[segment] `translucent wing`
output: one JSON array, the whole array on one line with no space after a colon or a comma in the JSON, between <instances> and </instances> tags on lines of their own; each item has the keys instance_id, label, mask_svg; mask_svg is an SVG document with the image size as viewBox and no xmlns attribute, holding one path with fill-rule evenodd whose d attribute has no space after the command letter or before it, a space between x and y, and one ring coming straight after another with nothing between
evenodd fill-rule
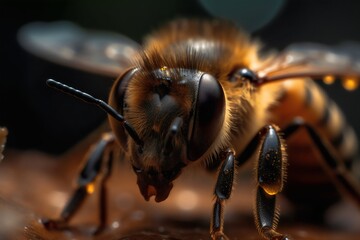
<instances>
[{"instance_id":1,"label":"translucent wing","mask_svg":"<svg viewBox=\"0 0 360 240\"><path fill-rule=\"evenodd\" d=\"M85 71L112 77L117 77L121 71L129 66L129 61L139 48L137 43L123 35L112 32L104 31L87 30L67 21L59 21L57 22L33 22L26 25L21 28L18 33L18 39L21 46L26 50L34 55L52 62Z\"/></svg>"},{"instance_id":2,"label":"translucent wing","mask_svg":"<svg viewBox=\"0 0 360 240\"><path fill-rule=\"evenodd\" d=\"M260 82L265 83L271 81L301 77L308 77L316 79L323 79L326 81L331 81L337 79L341 79L345 88L351 90L357 87L360 77L360 43L347 42L340 45L332 47L313 43L304 43L291 45L278 54L267 58L263 65L256 70Z\"/></svg>"}]
</instances>

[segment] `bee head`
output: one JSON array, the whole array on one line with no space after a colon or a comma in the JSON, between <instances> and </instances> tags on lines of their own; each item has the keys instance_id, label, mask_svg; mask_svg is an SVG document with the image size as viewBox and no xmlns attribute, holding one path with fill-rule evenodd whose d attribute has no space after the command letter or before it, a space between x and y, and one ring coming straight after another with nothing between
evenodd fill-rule
<instances>
[{"instance_id":1,"label":"bee head","mask_svg":"<svg viewBox=\"0 0 360 240\"><path fill-rule=\"evenodd\" d=\"M148 72L135 69L129 70L115 83L111 92L109 102L134 128L143 142L143 146L139 148L128 136L124 130L114 119L110 119L110 123L121 145L129 154L134 171L137 175L140 191L146 200L155 195L155 201L162 201L167 198L173 185L173 181L180 175L182 168L191 162L201 158L211 147L218 135L223 125L225 112L225 99L223 90L216 78L209 74L197 70L183 69L169 69L165 67Z\"/></svg>"}]
</instances>

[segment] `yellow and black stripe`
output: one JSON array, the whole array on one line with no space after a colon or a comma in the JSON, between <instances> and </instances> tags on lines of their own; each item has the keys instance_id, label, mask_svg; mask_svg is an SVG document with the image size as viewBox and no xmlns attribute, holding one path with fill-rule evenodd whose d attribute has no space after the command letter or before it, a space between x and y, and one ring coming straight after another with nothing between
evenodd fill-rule
<instances>
[{"instance_id":1,"label":"yellow and black stripe","mask_svg":"<svg viewBox=\"0 0 360 240\"><path fill-rule=\"evenodd\" d=\"M351 195L357 195L356 191L353 186L350 186L348 179L353 179L354 176L360 179L356 174L360 174L355 169L359 165L357 156L358 152L358 141L355 133L352 127L347 123L346 119L340 109L334 101L328 97L320 86L316 84L311 80L297 79L293 79L274 84L270 87L276 87L280 93L276 104L269 109L271 116L270 120L279 126L284 129L294 121L297 117L301 118L315 130L326 144L330 146L332 152L334 152L338 160L332 164L328 162L338 183ZM330 179L322 166L324 162L315 146L314 142L306 131L300 131L287 139L288 148L289 162L288 184L299 189L292 189L291 192L302 192L313 188L312 192L331 198L336 199L336 196L331 194L332 188ZM346 166L347 170L339 172L339 166ZM357 190L360 184L354 183Z\"/></svg>"},{"instance_id":2,"label":"yellow and black stripe","mask_svg":"<svg viewBox=\"0 0 360 240\"><path fill-rule=\"evenodd\" d=\"M335 102L327 96L323 90L311 80L304 81L302 78L301 80L293 80L285 81L278 86L281 92L277 105L271 110L272 114L272 120L282 128L286 127L288 125L297 117L301 117L306 122L315 128L323 138L330 142L332 146L349 168L352 162L357 156L357 151L358 141L355 133L352 127L347 122L343 114Z\"/></svg>"}]
</instances>

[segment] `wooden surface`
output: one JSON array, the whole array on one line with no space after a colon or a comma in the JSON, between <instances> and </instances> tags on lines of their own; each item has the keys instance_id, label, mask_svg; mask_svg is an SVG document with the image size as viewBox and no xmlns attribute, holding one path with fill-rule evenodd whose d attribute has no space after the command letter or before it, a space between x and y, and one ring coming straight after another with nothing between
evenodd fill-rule
<instances>
[{"instance_id":1,"label":"wooden surface","mask_svg":"<svg viewBox=\"0 0 360 240\"><path fill-rule=\"evenodd\" d=\"M91 234L98 222L97 191L90 196L71 222L69 228L62 231L47 231L39 222L39 218L56 218L60 213L69 196L76 186L76 177L86 147L81 146L61 156L50 156L40 152L23 152L7 149L4 153L5 157L0 166L0 239L108 239L209 239L208 233L212 201L213 177L196 169L190 169L176 182L169 199L161 203L155 203L152 198L148 203L142 199L137 187L135 178L127 164L115 165L110 179L107 184L108 195L108 218L107 227L103 233L95 237ZM300 222L292 218L292 207L281 197L280 202L282 211L278 231L286 232L295 239L322 239L326 240L345 239L360 239L360 210L348 203L342 204L340 210L333 209L327 216L328 222L337 223L343 226L335 228L321 223ZM251 182L238 180L233 196L227 205L226 212L225 231L231 239L260 239L253 222L252 213L253 186Z\"/></svg>"}]
</instances>

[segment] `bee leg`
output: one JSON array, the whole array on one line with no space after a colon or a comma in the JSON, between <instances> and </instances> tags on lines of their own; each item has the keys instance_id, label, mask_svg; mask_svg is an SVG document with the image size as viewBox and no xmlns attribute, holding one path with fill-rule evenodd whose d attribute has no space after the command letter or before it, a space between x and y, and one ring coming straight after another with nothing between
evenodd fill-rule
<instances>
[{"instance_id":1,"label":"bee leg","mask_svg":"<svg viewBox=\"0 0 360 240\"><path fill-rule=\"evenodd\" d=\"M323 161L324 159L325 166L329 171L335 181L341 189L345 191L346 195L351 199L360 207L360 188L359 184L349 171L344 162L340 160L334 151L333 147L329 143L325 142L317 132L301 118L296 118L288 127L283 130L284 138L288 138L289 137L300 128L304 128L310 136L322 156Z\"/></svg>"},{"instance_id":2,"label":"bee leg","mask_svg":"<svg viewBox=\"0 0 360 240\"><path fill-rule=\"evenodd\" d=\"M289 237L275 231L279 220L279 211L276 206L276 195L282 190L286 168L286 157L285 148L281 138L275 128L274 126L268 125L258 132L261 137L261 148L259 154L256 171L257 177L257 183L256 202L254 214L255 216L255 222L259 232L264 238L272 240L284 240L289 239Z\"/></svg>"},{"instance_id":3,"label":"bee leg","mask_svg":"<svg viewBox=\"0 0 360 240\"><path fill-rule=\"evenodd\" d=\"M279 212L276 206L276 195L272 195L268 194L260 187L257 188L256 204L255 215L256 223L258 230L263 237L267 239L274 240L287 240L291 239L287 236L278 232L275 230L277 225L279 216Z\"/></svg>"},{"instance_id":4,"label":"bee leg","mask_svg":"<svg viewBox=\"0 0 360 240\"><path fill-rule=\"evenodd\" d=\"M232 191L233 181L234 180L235 162L234 152L229 149L223 152L224 160L222 164L217 178L217 182L215 186L215 190L214 194L216 199L214 204L213 211L211 226L210 230L211 238L214 240L225 240L229 238L223 233L224 213L224 204L226 200L230 197Z\"/></svg>"},{"instance_id":5,"label":"bee leg","mask_svg":"<svg viewBox=\"0 0 360 240\"><path fill-rule=\"evenodd\" d=\"M93 193L94 189L94 183L97 177L104 169L104 165L106 166L105 173L102 179L100 187L101 187L100 194L100 225L95 233L98 233L104 227L106 215L105 210L105 191L104 186L105 182L108 177L109 173L109 167L111 167L111 159L109 155L104 154L108 146L114 142L114 137L112 133L105 133L95 146L89 151L88 158L82 170L79 175L78 182L78 186L70 199L65 206L61 214L59 219L43 219L41 220L44 226L49 230L66 228L70 220L80 208L84 201L87 196Z\"/></svg>"},{"instance_id":6,"label":"bee leg","mask_svg":"<svg viewBox=\"0 0 360 240\"><path fill-rule=\"evenodd\" d=\"M103 169L103 176L100 183L100 187L99 206L99 225L94 233L95 235L101 232L106 227L107 213L106 205L107 201L107 194L106 183L110 175L112 167L113 161L112 162L113 157L111 153L111 152L107 154L105 154L106 158L107 156L105 169Z\"/></svg>"}]
</instances>

